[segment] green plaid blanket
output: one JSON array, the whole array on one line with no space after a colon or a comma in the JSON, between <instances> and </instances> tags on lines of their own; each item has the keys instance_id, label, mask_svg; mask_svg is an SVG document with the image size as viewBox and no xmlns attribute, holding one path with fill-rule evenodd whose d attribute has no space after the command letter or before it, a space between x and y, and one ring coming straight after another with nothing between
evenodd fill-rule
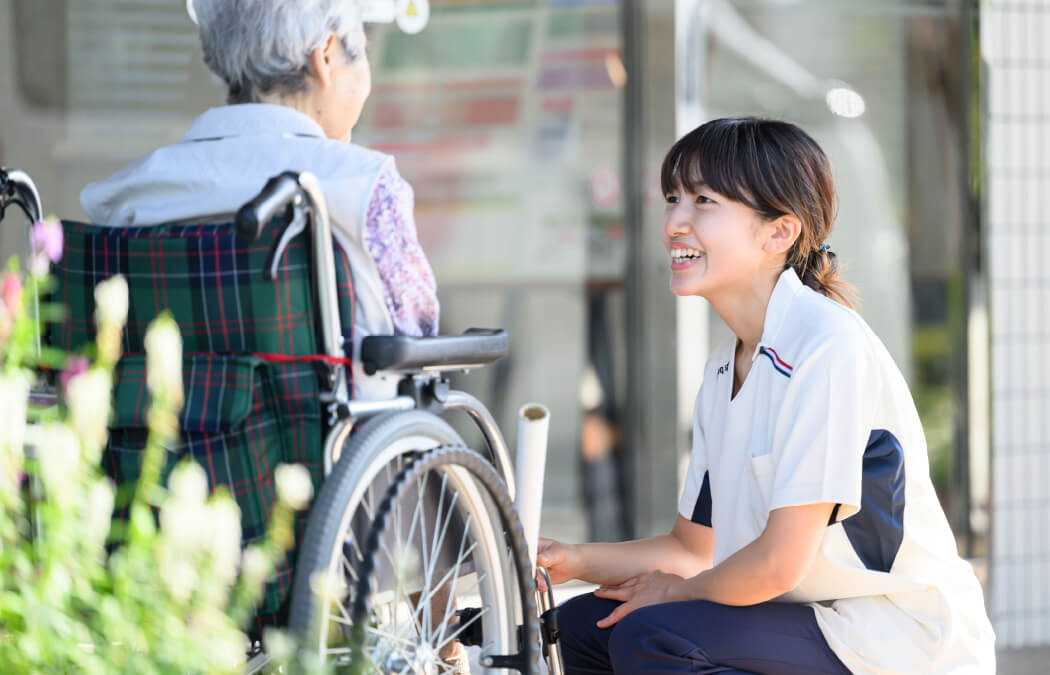
<instances>
[{"instance_id":1,"label":"green plaid blanket","mask_svg":"<svg viewBox=\"0 0 1050 675\"><path fill-rule=\"evenodd\" d=\"M183 457L193 457L206 471L212 488L224 485L234 496L241 510L244 545L263 536L275 497L273 471L279 463L301 463L312 473L316 495L323 478L323 419L319 400L320 380L314 365L304 362L271 362L258 355L306 356L319 353L318 319L311 290L309 252L306 236L292 241L283 255L276 282L264 278L263 271L279 230L274 222L255 243L239 240L231 224L112 228L65 222L65 255L53 270L58 283L52 299L66 306L66 320L49 328L49 343L73 351L94 340L94 286L116 273L126 277L129 287L129 317L123 337L124 356L118 365L115 384L115 415L104 459L105 470L120 486L138 479L146 432L145 412L148 407L143 340L147 326L164 309L171 311L183 336L185 405L180 417L180 439L169 453L166 473ZM268 585L256 618L255 633L265 624L284 623L293 576L294 548ZM346 254L336 245L336 265L343 330L348 348L352 344L353 294L352 277ZM297 543L304 533L306 517L301 513L297 523Z\"/></svg>"}]
</instances>

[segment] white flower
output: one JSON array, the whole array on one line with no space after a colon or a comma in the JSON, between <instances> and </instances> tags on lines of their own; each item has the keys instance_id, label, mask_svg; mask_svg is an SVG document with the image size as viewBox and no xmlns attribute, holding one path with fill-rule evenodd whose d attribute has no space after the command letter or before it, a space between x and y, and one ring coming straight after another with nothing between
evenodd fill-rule
<instances>
[{"instance_id":1,"label":"white flower","mask_svg":"<svg viewBox=\"0 0 1050 675\"><path fill-rule=\"evenodd\" d=\"M173 498L166 501L159 514L162 539L169 545L167 551L176 556L191 555L203 550L208 546L210 538L209 532L212 524L209 520L209 511L206 505Z\"/></svg>"},{"instance_id":2,"label":"white flower","mask_svg":"<svg viewBox=\"0 0 1050 675\"><path fill-rule=\"evenodd\" d=\"M96 368L71 378L65 394L71 411L72 425L81 436L89 453L88 459L93 463L97 462L102 448L106 441L107 431L106 427L110 408L111 384L111 374L104 369Z\"/></svg>"},{"instance_id":3,"label":"white flower","mask_svg":"<svg viewBox=\"0 0 1050 675\"><path fill-rule=\"evenodd\" d=\"M280 464L275 471L275 480L279 499L292 508L298 510L305 509L313 495L313 487L309 473L301 464Z\"/></svg>"},{"instance_id":4,"label":"white flower","mask_svg":"<svg viewBox=\"0 0 1050 675\"><path fill-rule=\"evenodd\" d=\"M326 572L328 571L320 571L311 575L310 580L310 587L317 601L322 604L329 601L333 598L343 598L347 596L348 591L346 578L344 574L333 575Z\"/></svg>"},{"instance_id":5,"label":"white flower","mask_svg":"<svg viewBox=\"0 0 1050 675\"><path fill-rule=\"evenodd\" d=\"M161 392L171 401L182 401L182 342L176 323L168 316L161 316L153 321L147 331L144 342L147 355L147 383L150 390L155 393Z\"/></svg>"},{"instance_id":6,"label":"white flower","mask_svg":"<svg viewBox=\"0 0 1050 675\"><path fill-rule=\"evenodd\" d=\"M240 541L241 537L240 512L237 506L230 497L221 496L213 499L209 505L209 518L211 526L211 536L210 547L216 576L226 584L232 584L236 578L237 568L241 553Z\"/></svg>"},{"instance_id":7,"label":"white flower","mask_svg":"<svg viewBox=\"0 0 1050 675\"><path fill-rule=\"evenodd\" d=\"M273 628L265 628L263 634L263 642L266 652L275 663L282 664L287 663L294 655L296 648L295 640L285 632L281 630Z\"/></svg>"},{"instance_id":8,"label":"white flower","mask_svg":"<svg viewBox=\"0 0 1050 675\"><path fill-rule=\"evenodd\" d=\"M245 651L244 647L246 638L243 634L236 630L225 627L228 629L213 634L210 641L211 650L209 660L214 666L216 672L223 672L232 673L245 671Z\"/></svg>"},{"instance_id":9,"label":"white flower","mask_svg":"<svg viewBox=\"0 0 1050 675\"><path fill-rule=\"evenodd\" d=\"M68 568L65 565L59 564L51 567L50 572L50 590L52 597L47 599L54 601L68 596L73 586L73 578Z\"/></svg>"},{"instance_id":10,"label":"white flower","mask_svg":"<svg viewBox=\"0 0 1050 675\"><path fill-rule=\"evenodd\" d=\"M123 327L127 319L128 311L128 287L125 278L119 274L102 282L96 286L94 293L96 304L96 320L100 326L112 326Z\"/></svg>"},{"instance_id":11,"label":"white flower","mask_svg":"<svg viewBox=\"0 0 1050 675\"><path fill-rule=\"evenodd\" d=\"M76 487L74 481L80 468L80 441L76 433L63 423L50 423L34 427L28 435L28 440L33 447L33 451L40 464L42 479L50 497L63 505L69 505L69 499L75 494Z\"/></svg>"},{"instance_id":12,"label":"white flower","mask_svg":"<svg viewBox=\"0 0 1050 675\"><path fill-rule=\"evenodd\" d=\"M261 549L256 546L250 546L244 550L242 557L241 568L241 572L247 583L252 587L263 585L270 568L270 564L267 556Z\"/></svg>"},{"instance_id":13,"label":"white flower","mask_svg":"<svg viewBox=\"0 0 1050 675\"><path fill-rule=\"evenodd\" d=\"M26 415L30 381L24 374L17 372L9 376L0 376L0 478L3 482L4 489L14 489L21 477L23 466L23 450L26 427Z\"/></svg>"},{"instance_id":14,"label":"white flower","mask_svg":"<svg viewBox=\"0 0 1050 675\"><path fill-rule=\"evenodd\" d=\"M179 463L171 473L169 478L168 487L173 499L189 504L203 504L207 497L208 491L207 477L203 469L197 462L191 460Z\"/></svg>"},{"instance_id":15,"label":"white flower","mask_svg":"<svg viewBox=\"0 0 1050 675\"><path fill-rule=\"evenodd\" d=\"M191 563L182 557L164 561L161 565L161 576L171 595L179 602L187 601L199 583L199 576Z\"/></svg>"},{"instance_id":16,"label":"white flower","mask_svg":"<svg viewBox=\"0 0 1050 675\"><path fill-rule=\"evenodd\" d=\"M99 479L92 483L88 491L86 513L86 532L85 537L90 548L95 551L101 552L111 525L114 505L114 488L108 479Z\"/></svg>"}]
</instances>

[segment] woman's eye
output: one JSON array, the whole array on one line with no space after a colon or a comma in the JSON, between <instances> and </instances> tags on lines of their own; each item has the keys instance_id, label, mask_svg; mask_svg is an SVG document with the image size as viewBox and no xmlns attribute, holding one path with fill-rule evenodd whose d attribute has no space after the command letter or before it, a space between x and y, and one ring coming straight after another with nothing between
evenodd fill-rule
<instances>
[{"instance_id":1,"label":"woman's eye","mask_svg":"<svg viewBox=\"0 0 1050 675\"><path fill-rule=\"evenodd\" d=\"M696 199L696 203L700 204L715 203L711 199L703 195L699 195Z\"/></svg>"},{"instance_id":2,"label":"woman's eye","mask_svg":"<svg viewBox=\"0 0 1050 675\"><path fill-rule=\"evenodd\" d=\"M677 196L673 195L665 195L665 199L668 204L676 204L679 202L679 198Z\"/></svg>"}]
</instances>

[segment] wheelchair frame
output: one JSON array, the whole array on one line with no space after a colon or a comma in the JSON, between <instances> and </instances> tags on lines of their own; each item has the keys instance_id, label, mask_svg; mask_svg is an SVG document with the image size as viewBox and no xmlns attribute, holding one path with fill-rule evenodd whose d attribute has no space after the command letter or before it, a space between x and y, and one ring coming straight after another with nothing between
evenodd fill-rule
<instances>
[{"instance_id":1,"label":"wheelchair frame","mask_svg":"<svg viewBox=\"0 0 1050 675\"><path fill-rule=\"evenodd\" d=\"M492 415L479 400L467 392L452 390L443 373L468 370L483 366L505 355L508 340L504 331L469 331L462 336L417 339L391 336L370 336L363 339L360 356L369 375L380 372L400 377L397 397L384 400L351 400L341 326L331 226L318 180L310 173L285 172L270 179L261 192L238 211L234 220L239 236L258 239L264 227L281 214L291 215L270 255L269 278L276 278L276 270L286 245L310 227L312 283L319 310L321 339L324 353L321 401L328 418L323 450L324 476L329 476L354 428L359 422L382 414L422 410L438 415L447 410L463 410L478 427L489 449L492 464L502 480L512 503L516 496L514 475L508 447ZM7 206L18 205L32 224L41 217L43 210L39 193L27 173L0 168L0 220ZM550 674L559 675L563 672L557 632L557 617L549 577L541 567L536 570L547 582L548 592L538 594L542 647ZM483 667L514 667L527 672L529 663L515 664L509 657L485 658ZM267 662L262 653L248 663L248 672L259 672Z\"/></svg>"}]
</instances>

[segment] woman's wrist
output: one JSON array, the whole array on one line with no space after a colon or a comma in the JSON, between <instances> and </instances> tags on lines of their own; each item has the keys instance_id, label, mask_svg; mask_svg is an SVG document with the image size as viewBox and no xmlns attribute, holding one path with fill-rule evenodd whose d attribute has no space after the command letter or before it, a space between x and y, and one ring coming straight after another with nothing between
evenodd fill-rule
<instances>
[{"instance_id":1,"label":"woman's wrist","mask_svg":"<svg viewBox=\"0 0 1050 675\"><path fill-rule=\"evenodd\" d=\"M707 572L702 572L694 577L684 578L671 585L668 590L668 595L673 597L668 601L692 601L705 599L702 590L704 583L704 577Z\"/></svg>"},{"instance_id":2,"label":"woman's wrist","mask_svg":"<svg viewBox=\"0 0 1050 675\"><path fill-rule=\"evenodd\" d=\"M569 549L567 557L572 561L571 568L574 578L581 581L588 581L593 571L589 569L587 552L588 544L575 543L566 545Z\"/></svg>"}]
</instances>

